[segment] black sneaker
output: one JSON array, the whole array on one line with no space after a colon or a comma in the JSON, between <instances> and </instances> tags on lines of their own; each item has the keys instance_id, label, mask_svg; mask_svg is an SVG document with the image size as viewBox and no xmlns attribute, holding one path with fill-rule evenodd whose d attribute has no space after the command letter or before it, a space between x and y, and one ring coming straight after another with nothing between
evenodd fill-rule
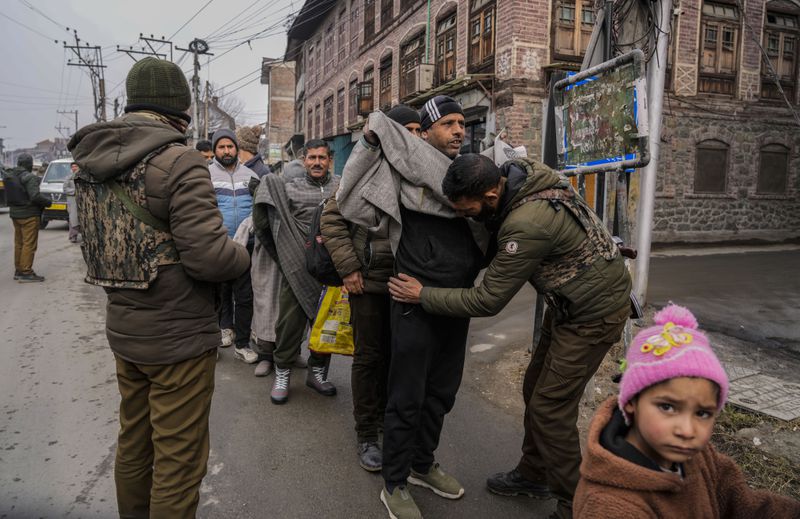
<instances>
[{"instance_id":1,"label":"black sneaker","mask_svg":"<svg viewBox=\"0 0 800 519\"><path fill-rule=\"evenodd\" d=\"M45 277L35 274L35 272L31 272L27 274L21 274L17 277L17 281L21 283L40 282L45 281Z\"/></svg>"},{"instance_id":2,"label":"black sneaker","mask_svg":"<svg viewBox=\"0 0 800 519\"><path fill-rule=\"evenodd\" d=\"M487 488L493 493L504 496L516 496L523 495L538 499L547 499L551 497L550 491L546 484L535 483L526 479L522 475L516 468L509 472L503 472L495 474L487 479Z\"/></svg>"}]
</instances>

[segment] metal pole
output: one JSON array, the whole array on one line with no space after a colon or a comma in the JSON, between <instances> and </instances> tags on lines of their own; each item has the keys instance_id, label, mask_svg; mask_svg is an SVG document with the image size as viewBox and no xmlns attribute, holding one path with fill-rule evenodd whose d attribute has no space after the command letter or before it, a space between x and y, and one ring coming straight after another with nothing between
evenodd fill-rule
<instances>
[{"instance_id":1,"label":"metal pole","mask_svg":"<svg viewBox=\"0 0 800 519\"><path fill-rule=\"evenodd\" d=\"M199 103L200 105L199 82L200 82L199 73L200 67L197 48L195 48L193 52L194 56L194 75L192 79L194 94L194 112L193 137L195 142L199 141L200 129L200 110Z\"/></svg>"},{"instance_id":2,"label":"metal pole","mask_svg":"<svg viewBox=\"0 0 800 519\"><path fill-rule=\"evenodd\" d=\"M637 217L637 241L638 257L635 262L634 292L642 305L646 302L652 234L656 180L659 159L666 66L672 8L672 0L661 0L659 12L657 50L649 64L647 77L648 83L649 137L650 161L642 173L640 183L640 198Z\"/></svg>"},{"instance_id":3,"label":"metal pole","mask_svg":"<svg viewBox=\"0 0 800 519\"><path fill-rule=\"evenodd\" d=\"M431 7L431 0L427 0L427 13L426 32L426 36L425 59L425 63L430 63L429 58L430 36Z\"/></svg>"}]
</instances>

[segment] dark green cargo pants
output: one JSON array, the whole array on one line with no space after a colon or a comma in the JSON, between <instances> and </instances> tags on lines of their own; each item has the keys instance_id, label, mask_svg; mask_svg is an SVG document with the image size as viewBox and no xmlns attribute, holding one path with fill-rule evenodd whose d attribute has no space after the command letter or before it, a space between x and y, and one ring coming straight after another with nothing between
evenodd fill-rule
<instances>
[{"instance_id":1,"label":"dark green cargo pants","mask_svg":"<svg viewBox=\"0 0 800 519\"><path fill-rule=\"evenodd\" d=\"M304 333L309 320L288 282L284 276L281 281L279 291L279 310L275 328L276 336L275 347L273 353L274 364L280 368L292 368L300 351ZM308 362L308 367L320 367L325 365L329 356L310 351Z\"/></svg>"},{"instance_id":2,"label":"dark green cargo pants","mask_svg":"<svg viewBox=\"0 0 800 519\"><path fill-rule=\"evenodd\" d=\"M550 311L545 312L541 337L526 372L523 385L523 394L526 405L524 424L525 432L522 458L517 468L526 479L548 485L552 494L559 500L558 513L561 518L571 517L571 503L580 475L581 454L577 426L578 408L585 386L597 370L609 349L619 340L631 310L627 306L598 320L579 323L556 323Z\"/></svg>"},{"instance_id":3,"label":"dark green cargo pants","mask_svg":"<svg viewBox=\"0 0 800 519\"><path fill-rule=\"evenodd\" d=\"M209 449L209 415L214 386L216 350L211 350L197 357L172 365L146 365L131 363L116 356L117 378L121 396L120 413L120 427L115 467L115 479L119 512L121 519L169 518L173 519L194 518L199 499L199 488L206 471Z\"/></svg>"}]
</instances>

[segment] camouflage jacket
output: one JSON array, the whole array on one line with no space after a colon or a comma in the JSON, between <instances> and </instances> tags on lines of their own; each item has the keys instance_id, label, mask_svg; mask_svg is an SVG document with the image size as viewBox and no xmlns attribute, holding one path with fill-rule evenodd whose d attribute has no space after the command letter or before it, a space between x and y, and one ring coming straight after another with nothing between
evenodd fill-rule
<instances>
[{"instance_id":1,"label":"camouflage jacket","mask_svg":"<svg viewBox=\"0 0 800 519\"><path fill-rule=\"evenodd\" d=\"M80 194L79 214L84 233L93 234L93 245L103 264L91 264L95 258L88 258L90 277L103 278L108 298L106 325L109 344L114 352L123 359L140 364L170 364L193 358L219 345L220 335L215 305L215 284L241 275L250 267L247 250L228 239L205 162L200 153L184 145L183 134L158 119L139 113L129 113L113 121L93 124L83 128L70 140L69 147L82 172L77 184ZM157 230L130 215L106 187L108 182L118 182L132 199L166 225L166 231ZM115 246L131 252L131 257L113 253ZM146 261L129 265L132 256ZM142 279L130 279L131 273L140 275ZM91 193L87 202L84 192ZM95 214L102 220L91 220ZM143 243L130 244L132 239Z\"/></svg>"},{"instance_id":2,"label":"camouflage jacket","mask_svg":"<svg viewBox=\"0 0 800 519\"><path fill-rule=\"evenodd\" d=\"M584 213L586 206L569 188L565 193L563 179L543 164L530 161L516 165L517 174L523 167L528 174L518 192L500 209L505 216L500 223L496 238L497 250L479 286L466 289L423 288L421 298L424 309L431 313L459 316L485 316L497 314L528 281L548 297L548 303L554 307L560 319L578 322L601 318L619 310L629 304L631 280L622 258L613 248L607 233L597 217Z\"/></svg>"}]
</instances>

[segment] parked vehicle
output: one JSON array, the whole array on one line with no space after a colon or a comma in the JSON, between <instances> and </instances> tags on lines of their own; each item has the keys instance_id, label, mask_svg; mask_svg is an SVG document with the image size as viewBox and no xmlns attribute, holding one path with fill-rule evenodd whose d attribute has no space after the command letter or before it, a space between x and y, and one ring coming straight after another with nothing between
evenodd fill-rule
<instances>
[{"instance_id":1,"label":"parked vehicle","mask_svg":"<svg viewBox=\"0 0 800 519\"><path fill-rule=\"evenodd\" d=\"M5 171L1 165L0 168L0 207L7 207L7 202L4 183L4 177Z\"/></svg>"},{"instance_id":2,"label":"parked vehicle","mask_svg":"<svg viewBox=\"0 0 800 519\"><path fill-rule=\"evenodd\" d=\"M40 227L44 229L51 220L57 220L68 221L67 200L63 190L65 181L71 172L70 166L73 159L57 159L50 162L42 178L40 186L40 193L52 199L52 205L44 210L41 219Z\"/></svg>"}]
</instances>

